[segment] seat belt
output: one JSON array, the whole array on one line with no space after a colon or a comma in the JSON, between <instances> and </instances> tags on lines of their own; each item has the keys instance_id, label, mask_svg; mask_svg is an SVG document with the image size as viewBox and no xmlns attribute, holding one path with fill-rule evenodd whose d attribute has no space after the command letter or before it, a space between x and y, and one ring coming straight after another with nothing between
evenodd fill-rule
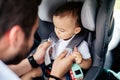
<instances>
[{"instance_id":1,"label":"seat belt","mask_svg":"<svg viewBox=\"0 0 120 80\"><path fill-rule=\"evenodd\" d=\"M88 34L88 30L84 29L80 32L81 33L76 34L74 38L71 40L67 46L67 48L73 49L76 45L77 48L83 40L85 40ZM55 43L59 40L56 34L54 33L56 32L52 32L50 35L50 38L54 41L52 42L56 42Z\"/></svg>"}]
</instances>

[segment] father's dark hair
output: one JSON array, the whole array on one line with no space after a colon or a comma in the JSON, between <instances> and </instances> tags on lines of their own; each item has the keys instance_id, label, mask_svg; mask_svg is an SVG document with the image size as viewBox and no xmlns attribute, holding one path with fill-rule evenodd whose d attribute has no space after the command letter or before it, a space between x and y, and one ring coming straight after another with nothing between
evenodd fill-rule
<instances>
[{"instance_id":1,"label":"father's dark hair","mask_svg":"<svg viewBox=\"0 0 120 80\"><path fill-rule=\"evenodd\" d=\"M25 36L27 39L30 35L32 28L35 23L36 19L38 15L38 6L41 2L41 0L0 0L0 37L1 37L15 25L20 25L25 34Z\"/></svg>"}]
</instances>

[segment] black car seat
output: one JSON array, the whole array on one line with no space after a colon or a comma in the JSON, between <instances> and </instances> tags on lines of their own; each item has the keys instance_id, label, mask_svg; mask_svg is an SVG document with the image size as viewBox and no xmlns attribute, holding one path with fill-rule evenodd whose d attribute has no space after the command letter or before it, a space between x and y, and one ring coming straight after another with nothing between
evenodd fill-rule
<instances>
[{"instance_id":1,"label":"black car seat","mask_svg":"<svg viewBox=\"0 0 120 80\"><path fill-rule=\"evenodd\" d=\"M88 29L89 30L89 34L87 40L91 51L91 55L93 60L93 64L89 70L88 71L84 78L84 80L98 80L100 74L101 74L103 67L108 44L110 39L108 38L110 38L112 34L113 20L112 11L113 13L114 0L74 0L77 1L82 1L84 3L83 6L81 16L82 23L84 28ZM42 3L39 8L40 12L38 13L40 18L40 26L36 33L36 39L35 39L37 43L35 44L39 44L40 42L40 37L43 40L48 38L51 31L53 31L53 27L52 19L51 15L54 10L61 5L66 3L68 1L75 1L73 0L43 0Z\"/></svg>"}]
</instances>

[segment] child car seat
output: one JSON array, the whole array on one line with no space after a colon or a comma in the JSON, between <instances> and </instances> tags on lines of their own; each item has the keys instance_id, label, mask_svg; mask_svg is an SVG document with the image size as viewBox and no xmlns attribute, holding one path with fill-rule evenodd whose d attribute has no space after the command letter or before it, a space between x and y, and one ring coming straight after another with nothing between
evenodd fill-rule
<instances>
[{"instance_id":1,"label":"child car seat","mask_svg":"<svg viewBox=\"0 0 120 80\"><path fill-rule=\"evenodd\" d=\"M112 15L113 5L112 7L110 6L114 4L114 0L84 0L86 1L82 0L84 2L82 10L81 17L82 23L84 28L88 29L90 31L87 40L91 51L91 55L93 60L93 64L89 70L88 71L84 78L84 80L96 80L98 79L101 72L103 68L105 57L107 49L107 46L109 42L108 39L111 34L108 35L108 32L113 28L111 28L113 21ZM38 14L39 14L40 22L40 26L36 33L37 33L37 37L40 37L43 41L43 39L47 39L49 37L49 33L53 31L53 27L54 27L52 23L51 15L54 10L61 5L66 3L68 1L66 0L43 0L42 3L39 8L40 10ZM80 1L78 0L76 0L74 1Z\"/></svg>"}]
</instances>

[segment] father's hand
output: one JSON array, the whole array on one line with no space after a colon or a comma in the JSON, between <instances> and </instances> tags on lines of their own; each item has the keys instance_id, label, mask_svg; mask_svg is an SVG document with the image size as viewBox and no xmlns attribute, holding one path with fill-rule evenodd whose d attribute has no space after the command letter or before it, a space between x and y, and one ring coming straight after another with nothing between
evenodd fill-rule
<instances>
[{"instance_id":1,"label":"father's hand","mask_svg":"<svg viewBox=\"0 0 120 80\"><path fill-rule=\"evenodd\" d=\"M44 62L44 59L47 48L51 45L51 42L45 42L41 44L40 44L37 49L34 55L33 56L35 60L36 60L38 64L40 64Z\"/></svg>"},{"instance_id":2,"label":"father's hand","mask_svg":"<svg viewBox=\"0 0 120 80\"><path fill-rule=\"evenodd\" d=\"M57 77L62 78L65 74L71 67L73 63L75 57L70 55L66 56L67 52L68 51L65 51L59 55L58 58L57 57L53 63L51 74L52 75L56 76Z\"/></svg>"}]
</instances>

